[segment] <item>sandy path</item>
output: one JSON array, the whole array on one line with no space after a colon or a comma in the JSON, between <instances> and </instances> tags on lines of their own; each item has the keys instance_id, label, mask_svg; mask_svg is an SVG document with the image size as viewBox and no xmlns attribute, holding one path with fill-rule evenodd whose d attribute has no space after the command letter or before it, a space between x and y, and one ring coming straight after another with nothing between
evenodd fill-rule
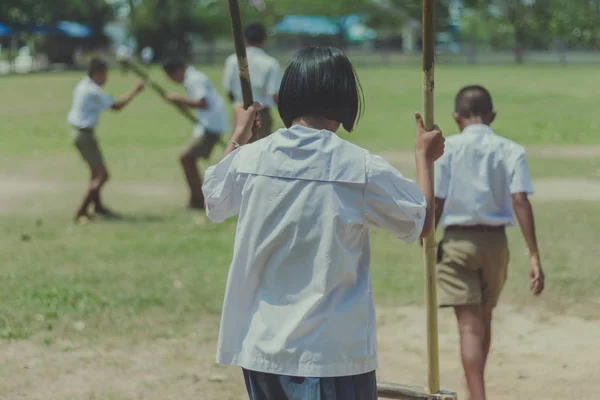
<instances>
[{"instance_id":1,"label":"sandy path","mask_svg":"<svg viewBox=\"0 0 600 400\"><path fill-rule=\"evenodd\" d=\"M596 145L569 145L565 146L551 145L535 145L526 147L527 156L546 158L573 159L588 158L600 158L600 146ZM379 154L393 164L400 166L406 166L414 168L414 154L410 151L386 151Z\"/></svg>"},{"instance_id":2,"label":"sandy path","mask_svg":"<svg viewBox=\"0 0 600 400\"><path fill-rule=\"evenodd\" d=\"M132 345L117 345L64 351L64 342L48 347L27 341L1 344L0 351L1 367L0 398L8 400L57 400L74 399L139 400L192 399L213 400L244 399L244 389L239 370L234 367L223 368L214 365L215 343L202 336L203 326L198 326L198 334L178 339L159 340ZM560 399L574 399L595 398L600 387L600 358L597 353L597 341L600 336L600 323L562 316L540 315L532 310L522 313L506 306L499 309L496 322L494 343L488 371L488 385L491 400ZM379 312L379 326L380 379L418 385L423 384L426 374L423 311L415 306L395 309L388 308ZM457 350L457 335L452 313L440 312L440 355L443 387L456 390L460 388L460 367Z\"/></svg>"},{"instance_id":3,"label":"sandy path","mask_svg":"<svg viewBox=\"0 0 600 400\"><path fill-rule=\"evenodd\" d=\"M0 214L6 214L23 209L27 210L38 205L38 199L49 198L54 199L55 195L62 192L72 192L77 200L85 188L85 182L50 180L42 180L29 174L19 175L9 174L0 172ZM536 192L535 199L541 201L567 201L571 200L600 201L600 180L576 178L544 178L533 181ZM162 182L124 182L116 180L110 183L107 188L109 192L113 191L142 198L152 198L159 202L163 202L175 198L179 199L186 195L183 183L170 181ZM531 146L527 148L528 153L537 157L558 158L600 158L600 146L588 145L584 146ZM414 167L414 155L408 151L388 151L380 154L394 165L404 171L412 171Z\"/></svg>"},{"instance_id":4,"label":"sandy path","mask_svg":"<svg viewBox=\"0 0 600 400\"><path fill-rule=\"evenodd\" d=\"M70 199L70 208L75 209L77 202L85 189L85 183L64 181L44 181L33 179L8 177L0 175L0 215L26 214L31 215L41 215L58 211L64 211L65 203L56 201L57 196ZM534 201L600 201L600 180L580 178L544 178L533 181L535 190ZM152 182L148 183L132 182L112 182L107 188L109 194L132 196L149 204L175 204L185 198L185 189L183 184L171 182Z\"/></svg>"}]
</instances>

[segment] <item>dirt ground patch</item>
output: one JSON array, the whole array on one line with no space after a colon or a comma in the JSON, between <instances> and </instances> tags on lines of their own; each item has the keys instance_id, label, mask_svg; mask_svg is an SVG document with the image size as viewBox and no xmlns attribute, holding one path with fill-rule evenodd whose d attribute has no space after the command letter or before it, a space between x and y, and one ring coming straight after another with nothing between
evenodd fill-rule
<instances>
[{"instance_id":1,"label":"dirt ground patch","mask_svg":"<svg viewBox=\"0 0 600 400\"><path fill-rule=\"evenodd\" d=\"M41 180L26 176L14 176L0 173L0 215L8 215L21 212L34 215L50 213L54 211L64 209L66 201L73 204L69 206L74 210L83 194L86 188L86 182L80 181ZM143 199L147 202L155 202L161 204L172 201L184 199L186 190L183 184L179 184L172 182L121 182L117 181L108 183L106 188L109 195L113 193ZM56 202L57 195L61 197L64 201Z\"/></svg>"},{"instance_id":2,"label":"dirt ground patch","mask_svg":"<svg viewBox=\"0 0 600 400\"><path fill-rule=\"evenodd\" d=\"M571 201L575 200L582 201L600 201L600 180L573 178L546 178L533 181L535 193L533 199L545 201Z\"/></svg>"},{"instance_id":3,"label":"dirt ground patch","mask_svg":"<svg viewBox=\"0 0 600 400\"><path fill-rule=\"evenodd\" d=\"M36 207L40 199L49 198L54 199L56 194L63 192L73 192L74 199L78 199L82 194L85 188L85 182L65 181L41 179L29 174L17 175L4 173L0 173L0 215L6 215L20 209ZM537 179L533 182L536 192L535 199L543 201L566 201L573 200L600 201L600 181L592 179L570 178L549 178ZM167 182L124 182L116 180L109 183L106 190L141 198L153 199L164 202L176 198L181 198L185 193L184 183ZM529 154L540 157L557 158L589 158L600 157L600 146L531 146L527 148ZM379 154L402 171L414 171L414 154L409 151L388 151Z\"/></svg>"},{"instance_id":4,"label":"dirt ground patch","mask_svg":"<svg viewBox=\"0 0 600 400\"><path fill-rule=\"evenodd\" d=\"M527 153L534 156L553 158L575 159L580 158L600 158L600 146L596 145L570 145L566 146L551 145L547 146L527 146Z\"/></svg>"},{"instance_id":5,"label":"dirt ground patch","mask_svg":"<svg viewBox=\"0 0 600 400\"><path fill-rule=\"evenodd\" d=\"M541 146L537 145L535 146L527 146L526 150L528 155L537 157L565 159L600 158L600 146L590 145L577 145L559 146L555 145ZM386 151L378 154L380 155L398 168L405 168L414 169L414 154L410 151Z\"/></svg>"},{"instance_id":6,"label":"dirt ground patch","mask_svg":"<svg viewBox=\"0 0 600 400\"><path fill-rule=\"evenodd\" d=\"M3 378L0 382L0 398L9 400L79 400L98 399L157 400L174 399L233 400L246 398L239 369L234 367L223 368L213 364L216 342L202 337L203 326L199 326L196 335L177 339L164 339L132 345L113 345L109 347L77 348L73 343L58 343L50 347L28 341L5 343L0 348L0 358L4 361L1 370ZM600 332L600 325L596 322L538 312L534 310L520 312L506 305L497 311L493 349L487 374L490 398L496 400L551 399L579 399L595 397L599 388L600 359L594 351ZM379 379L417 385L422 385L426 376L423 309L416 307L403 307L379 311L379 331L378 336L380 360ZM455 322L452 312L440 312L440 351L442 383L444 388L460 391L461 377Z\"/></svg>"},{"instance_id":7,"label":"dirt ground patch","mask_svg":"<svg viewBox=\"0 0 600 400\"><path fill-rule=\"evenodd\" d=\"M75 209L77 202L85 189L85 183L68 181L55 181L10 177L0 175L0 215L9 215L16 212L25 212L29 214L39 213L44 214L57 209L63 209L65 203L55 201L57 195L68 192L72 203L71 208ZM534 181L535 194L534 201L600 201L600 180L577 178L542 178ZM152 182L148 183L130 182L111 182L107 189L108 193L130 196L150 202L162 204L168 202L181 200L185 195L184 185L171 182Z\"/></svg>"}]
</instances>

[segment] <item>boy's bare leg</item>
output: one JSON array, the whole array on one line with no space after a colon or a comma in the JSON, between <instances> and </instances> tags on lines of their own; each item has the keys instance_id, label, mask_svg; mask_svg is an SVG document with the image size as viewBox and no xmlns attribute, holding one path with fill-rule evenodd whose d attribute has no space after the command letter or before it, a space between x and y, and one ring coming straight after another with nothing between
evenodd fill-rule
<instances>
[{"instance_id":1,"label":"boy's bare leg","mask_svg":"<svg viewBox=\"0 0 600 400\"><path fill-rule=\"evenodd\" d=\"M193 208L204 208L204 197L202 191L202 180L197 163L196 157L188 153L183 153L180 157L180 161L182 165L185 175L191 194L189 206Z\"/></svg>"},{"instance_id":2,"label":"boy's bare leg","mask_svg":"<svg viewBox=\"0 0 600 400\"><path fill-rule=\"evenodd\" d=\"M98 205L100 189L104 183L108 180L108 174L104 165L100 164L95 166L90 166L91 172L91 178L89 187L87 192L76 214L75 219L76 221L83 217L89 217L88 210L90 204L95 203L97 210Z\"/></svg>"},{"instance_id":3,"label":"boy's bare leg","mask_svg":"<svg viewBox=\"0 0 600 400\"><path fill-rule=\"evenodd\" d=\"M485 358L485 364L488 358L491 345L492 333L492 326L493 306L484 305L486 306L481 306L481 310L484 323L485 331L483 346Z\"/></svg>"},{"instance_id":4,"label":"boy's bare leg","mask_svg":"<svg viewBox=\"0 0 600 400\"><path fill-rule=\"evenodd\" d=\"M487 352L485 349L486 333L486 329L482 311L482 306L478 305L465 305L455 307L459 329L462 361L468 388L468 393L467 400L485 400L484 372Z\"/></svg>"},{"instance_id":5,"label":"boy's bare leg","mask_svg":"<svg viewBox=\"0 0 600 400\"><path fill-rule=\"evenodd\" d=\"M95 207L95 213L101 215L108 216L112 216L117 215L104 206L101 200L101 191L103 187L109 179L109 175L105 165L101 165L96 168L98 169L97 176L97 186L96 184L97 189L94 193L95 195L93 200Z\"/></svg>"}]
</instances>

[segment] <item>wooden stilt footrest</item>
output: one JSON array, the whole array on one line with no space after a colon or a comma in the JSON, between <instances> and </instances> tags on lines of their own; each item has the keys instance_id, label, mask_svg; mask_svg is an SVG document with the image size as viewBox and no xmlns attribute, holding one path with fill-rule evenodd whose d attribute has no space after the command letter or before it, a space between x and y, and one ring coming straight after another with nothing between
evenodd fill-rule
<instances>
[{"instance_id":1,"label":"wooden stilt footrest","mask_svg":"<svg viewBox=\"0 0 600 400\"><path fill-rule=\"evenodd\" d=\"M419 387L409 386L383 382L378 384L378 394L380 398L388 399L407 400L457 400L456 394L448 391L441 391L440 393L434 394L427 393L426 389Z\"/></svg>"}]
</instances>

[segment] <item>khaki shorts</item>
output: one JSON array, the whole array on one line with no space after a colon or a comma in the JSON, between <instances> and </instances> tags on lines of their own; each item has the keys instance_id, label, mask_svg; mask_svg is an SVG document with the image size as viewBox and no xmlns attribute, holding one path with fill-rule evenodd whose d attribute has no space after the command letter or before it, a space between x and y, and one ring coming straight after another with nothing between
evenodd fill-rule
<instances>
[{"instance_id":1,"label":"khaki shorts","mask_svg":"<svg viewBox=\"0 0 600 400\"><path fill-rule=\"evenodd\" d=\"M183 154L192 156L195 158L208 159L215 145L219 143L222 135L218 134L208 131L207 131L201 136L193 137L188 143L184 149Z\"/></svg>"},{"instance_id":2,"label":"khaki shorts","mask_svg":"<svg viewBox=\"0 0 600 400\"><path fill-rule=\"evenodd\" d=\"M104 161L102 153L95 137L94 130L91 128L80 128L72 127L72 135L74 144L79 151L83 159L92 167L104 165Z\"/></svg>"},{"instance_id":3,"label":"khaki shorts","mask_svg":"<svg viewBox=\"0 0 600 400\"><path fill-rule=\"evenodd\" d=\"M509 256L506 233L502 230L490 231L452 230L446 230L444 237L438 248L437 281L439 306L444 307L477 304L495 307L507 279Z\"/></svg>"}]
</instances>

